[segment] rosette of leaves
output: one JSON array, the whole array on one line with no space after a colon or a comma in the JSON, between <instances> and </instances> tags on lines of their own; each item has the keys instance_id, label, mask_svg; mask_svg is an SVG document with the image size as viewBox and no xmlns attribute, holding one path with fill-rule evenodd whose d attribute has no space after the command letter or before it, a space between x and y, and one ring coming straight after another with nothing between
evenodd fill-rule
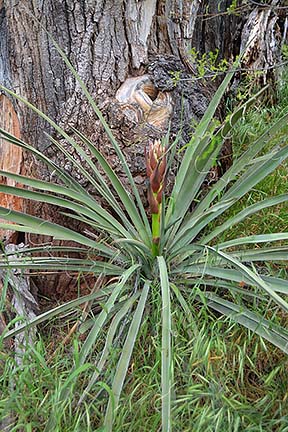
<instances>
[{"instance_id":1,"label":"rosette of leaves","mask_svg":"<svg viewBox=\"0 0 288 432\"><path fill-rule=\"evenodd\" d=\"M193 303L190 296L221 314L226 315L288 353L288 330L255 312L253 300L275 304L286 313L288 308L285 297L288 293L287 282L280 278L260 274L259 262L287 261L288 246L284 243L288 238L287 232L242 237L227 241L218 240L224 232L254 213L287 201L287 194L265 199L247 207L218 225L216 220L286 159L288 152L281 129L287 124L287 113L257 139L250 146L199 201L198 197L207 174L214 163L226 137L248 107L257 99L257 95L238 108L220 127L211 132L211 126L214 114L232 77L229 72L218 89L190 141L182 150L183 156L171 195L167 198L163 193L157 202L157 230L157 250L150 222L123 154L109 127L87 89L63 52L54 42L64 61L77 80L109 137L129 182L133 195L127 191L105 158L87 137L75 130L77 137L89 150L105 175L101 174L96 165L74 139L37 108L5 87L0 89L24 103L45 120L80 154L89 167L89 172L75 160L56 140L49 136L50 140L72 162L91 185L97 195L108 204L102 208L85 189L47 157L28 144L1 129L0 134L3 139L30 152L51 168L60 181L56 184L5 172L0 174L22 184L22 188L0 185L1 192L51 204L70 212L68 216L86 224L102 234L100 240L33 216L0 208L1 228L11 229L10 221L16 231L49 235L57 239L73 241L79 245L82 258L53 257L53 252L74 252L79 248L49 247L49 259L44 248L26 248L10 260L3 254L0 258L0 268L88 272L104 278L105 284L96 292L58 307L6 333L3 337L8 338L23 330L85 302L97 303L100 310L87 324L88 334L80 349L78 362L57 398L58 402L45 430L55 430L57 408L68 396L101 334L105 333L105 345L97 357L96 369L78 403L83 401L92 387L103 381L103 372L109 360L114 341L121 335L121 348L112 379L104 385L109 394L104 422L105 430L111 431L135 342L139 336L152 292L158 291L161 304L161 349L162 431L171 431L171 404L173 384L171 299L189 316ZM168 168L175 149L175 143L168 146L165 138ZM277 136L276 145L265 154L264 148ZM159 190L152 191L154 199Z\"/></svg>"}]
</instances>

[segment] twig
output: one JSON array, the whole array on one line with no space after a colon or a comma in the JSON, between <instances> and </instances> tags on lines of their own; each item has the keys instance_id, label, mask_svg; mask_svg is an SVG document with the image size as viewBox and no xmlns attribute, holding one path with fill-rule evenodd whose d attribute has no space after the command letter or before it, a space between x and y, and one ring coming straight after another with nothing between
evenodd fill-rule
<instances>
[{"instance_id":1,"label":"twig","mask_svg":"<svg viewBox=\"0 0 288 432\"><path fill-rule=\"evenodd\" d=\"M204 79L211 78L223 75L226 75L227 73L246 72L257 72L266 71L282 67L288 64L288 60L274 65L261 68L254 69L246 68L242 68L230 69L225 71L221 71L197 77L185 78L181 78L178 80L185 81L194 81Z\"/></svg>"}]
</instances>

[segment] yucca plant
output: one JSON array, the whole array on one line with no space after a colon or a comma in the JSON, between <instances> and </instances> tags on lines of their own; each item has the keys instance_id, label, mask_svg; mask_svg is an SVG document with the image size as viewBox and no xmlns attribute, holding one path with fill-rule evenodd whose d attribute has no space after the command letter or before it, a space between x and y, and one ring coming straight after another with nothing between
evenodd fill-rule
<instances>
[{"instance_id":1,"label":"yucca plant","mask_svg":"<svg viewBox=\"0 0 288 432\"><path fill-rule=\"evenodd\" d=\"M52 137L48 136L51 141L74 165L91 184L95 192L106 204L105 208L100 206L88 192L54 162L28 144L1 129L1 138L32 153L54 171L59 179L56 184L1 171L0 175L22 183L22 188L0 185L1 192L58 206L66 214L92 227L95 232L103 234L101 240L38 218L0 207L1 228L13 229L22 232L49 235L56 239L74 241L79 247L49 247L49 259L42 248L26 248L12 258L4 254L0 258L0 268L71 271L92 273L106 281L104 286L87 296L79 298L40 315L34 320L6 333L3 337L8 338L28 328L85 302L101 305L101 311L87 322L88 334L80 350L78 362L57 398L57 403L45 430L55 430L55 420L79 375L83 371L100 335L105 332L105 344L101 352L93 354L97 358L96 369L78 403L82 403L91 388L103 379L103 374L116 338L121 334L121 351L112 381L106 382L105 389L109 391L104 426L106 431L111 431L135 343L139 335L152 291L159 290L162 303L161 346L162 431L171 431L171 412L173 383L171 297L188 316L193 306L191 296L222 315L226 315L288 353L288 331L264 316L259 316L253 309L253 301L258 300L269 305L273 302L287 313L288 307L285 297L288 293L287 281L277 277L262 275L259 263L287 260L287 232L244 237L226 241L219 240L225 231L254 213L286 202L288 198L287 194L265 199L246 208L217 226L217 219L221 216L288 157L288 148L281 130L287 123L288 114L284 115L247 149L205 195L202 190L204 181L230 131L257 98L258 94L236 110L221 126L211 132L211 124L216 110L232 77L229 72L218 89L189 143L181 150L183 156L170 197L164 197L165 176L174 144L168 145L167 138L152 144L146 154L147 175L150 181L148 195L151 216L146 212L124 156L108 125L82 81L61 49L55 44L64 61L77 80L108 135L130 184L134 197L127 191L105 158L87 137L74 129L77 142L42 112L9 89L0 86L2 90L24 103L45 120L83 157L90 171L81 165ZM265 149L277 134L277 144L265 154ZM67 253L80 251L82 258L67 258ZM65 258L53 256L54 252L65 252ZM97 161L105 175L101 175L93 160ZM93 158L86 155L84 147L88 148Z\"/></svg>"}]
</instances>

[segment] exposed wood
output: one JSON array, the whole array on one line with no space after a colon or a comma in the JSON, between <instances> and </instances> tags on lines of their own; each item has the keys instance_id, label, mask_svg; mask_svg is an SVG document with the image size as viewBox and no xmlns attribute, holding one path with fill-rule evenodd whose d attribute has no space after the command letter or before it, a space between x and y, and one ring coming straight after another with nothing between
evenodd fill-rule
<instances>
[{"instance_id":1,"label":"exposed wood","mask_svg":"<svg viewBox=\"0 0 288 432\"><path fill-rule=\"evenodd\" d=\"M13 145L2 139L0 139L0 170L11 172L18 174L21 172L23 159L23 152L21 148ZM20 127L18 117L10 100L4 95L0 95L0 126L8 132L14 135L18 138L20 138ZM15 196L5 194L0 192L0 206L1 206L18 211L23 211L23 199ZM10 243L15 241L17 236L13 230L9 231L4 231L0 229L0 240ZM16 185L15 181L4 177L0 176L0 182L12 186Z\"/></svg>"}]
</instances>

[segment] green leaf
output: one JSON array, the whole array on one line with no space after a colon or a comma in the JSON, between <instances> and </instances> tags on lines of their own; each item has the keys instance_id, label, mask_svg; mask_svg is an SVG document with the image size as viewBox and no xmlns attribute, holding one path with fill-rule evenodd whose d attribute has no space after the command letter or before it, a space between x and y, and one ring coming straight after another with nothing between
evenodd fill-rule
<instances>
[{"instance_id":1,"label":"green leaf","mask_svg":"<svg viewBox=\"0 0 288 432\"><path fill-rule=\"evenodd\" d=\"M125 285L134 272L141 266L137 265L132 265L128 270L124 271L122 275L121 280L115 287L111 295L105 305L102 311L98 316L93 327L89 333L84 343L80 352L79 361L82 365L85 361L87 356L90 352L96 340L98 335L106 321L109 313L113 307L117 299L121 293Z\"/></svg>"},{"instance_id":2,"label":"green leaf","mask_svg":"<svg viewBox=\"0 0 288 432\"><path fill-rule=\"evenodd\" d=\"M170 293L170 289L167 268L165 259L161 256L157 257L160 275L161 292L162 300L162 327L161 368L162 401L162 431L165 432L171 431L171 393L173 384L172 381L172 359L171 336L171 316Z\"/></svg>"},{"instance_id":3,"label":"green leaf","mask_svg":"<svg viewBox=\"0 0 288 432\"><path fill-rule=\"evenodd\" d=\"M207 225L225 211L227 211L233 204L235 202L239 200L247 193L259 182L269 174L288 157L288 146L275 153L271 154L269 159L262 160L251 168L248 168L238 180L234 184L219 200L218 204L226 200L227 206L225 207L219 207L219 211L215 213L207 211L207 216L203 218L200 218L198 222L190 232L190 241L197 237ZM202 216L205 211L200 205L193 213L194 217ZM202 240L200 237L199 242L203 245ZM206 244L206 240L204 236L204 240ZM182 251L178 250L178 254ZM205 201L204 197L203 203Z\"/></svg>"},{"instance_id":4,"label":"green leaf","mask_svg":"<svg viewBox=\"0 0 288 432\"><path fill-rule=\"evenodd\" d=\"M130 217L138 231L141 235L141 238L149 244L149 241L141 219L138 212L136 207L133 201L125 189L117 176L114 171L104 157L88 138L76 130L74 129L75 133L79 136L89 149L91 152L97 159L111 183L113 187L124 206L127 213ZM114 198L112 202L108 201L116 211L120 208L118 203ZM124 213L120 212L121 220L127 221L129 223ZM108 187L103 180L101 184L104 189L105 185L109 192L109 187ZM99 173L97 176L100 182L101 180L101 176Z\"/></svg>"},{"instance_id":5,"label":"green leaf","mask_svg":"<svg viewBox=\"0 0 288 432\"><path fill-rule=\"evenodd\" d=\"M219 196L222 191L226 188L231 181L233 181L240 172L246 169L256 155L263 150L263 149L280 130L287 125L288 118L288 114L285 114L272 126L267 130L254 142L250 144L248 149L243 153L239 159L235 160L232 165L214 185L204 199L199 203L194 211L194 217L206 210L211 204L214 199ZM273 158L274 148L268 152L271 159Z\"/></svg>"},{"instance_id":6,"label":"green leaf","mask_svg":"<svg viewBox=\"0 0 288 432\"><path fill-rule=\"evenodd\" d=\"M252 262L257 261L261 262L270 261L287 261L288 251L288 246L279 246L281 247L261 248L255 250L251 249L242 250L238 251L233 251L233 256L237 257L240 261L247 262Z\"/></svg>"},{"instance_id":7,"label":"green leaf","mask_svg":"<svg viewBox=\"0 0 288 432\"><path fill-rule=\"evenodd\" d=\"M38 159L45 163L51 170L54 176L56 174L59 179L64 182L66 186L74 190L85 194L89 196L85 189L76 182L73 177L68 174L60 168L51 160L39 151L30 145L10 134L1 128L0 129L0 136L6 141L10 143L18 146L26 150L34 155Z\"/></svg>"},{"instance_id":8,"label":"green leaf","mask_svg":"<svg viewBox=\"0 0 288 432\"><path fill-rule=\"evenodd\" d=\"M144 222L145 228L148 234L150 231L150 227L146 213L137 188L127 163L118 143L113 134L109 126L98 107L93 98L90 94L86 86L64 52L60 47L52 36L39 21L38 23L46 33L52 42L57 51L60 55L67 66L77 81L83 92L101 123L105 131L113 146L131 186L139 208L141 213L142 218Z\"/></svg>"},{"instance_id":9,"label":"green leaf","mask_svg":"<svg viewBox=\"0 0 288 432\"><path fill-rule=\"evenodd\" d=\"M204 281L204 276L211 276L215 278L216 282L218 281L221 285L221 279L238 283L238 284L243 282L250 286L256 286L256 284L248 278L241 272L239 270L222 267L218 267L205 264L197 264L188 265L186 269L182 267L176 269L177 273L182 273L190 283L196 283L193 279L197 276L202 276L201 279L197 279L197 283L200 284L202 280ZM281 293L288 295L288 284L284 279L261 275L261 277L265 283L267 283L273 291ZM213 279L208 279L209 283L213 283Z\"/></svg>"},{"instance_id":10,"label":"green leaf","mask_svg":"<svg viewBox=\"0 0 288 432\"><path fill-rule=\"evenodd\" d=\"M213 309L229 317L234 321L242 325L264 338L277 347L281 349L284 353L288 354L288 332L279 326L277 326L270 321L250 311L246 308L235 304L229 301L223 299L210 292L203 292L203 294L208 300L207 305Z\"/></svg>"},{"instance_id":11,"label":"green leaf","mask_svg":"<svg viewBox=\"0 0 288 432\"><path fill-rule=\"evenodd\" d=\"M97 317L94 324L87 337L83 345L79 354L78 367L84 364L88 355L90 354L100 332L103 328L107 320L108 316L114 305L117 299L122 292L126 284L129 279L135 272L139 267L139 265L132 265L128 270L124 271L120 281L115 286L113 291L109 297L102 310ZM58 403L59 404L67 398L70 392L70 388L75 384L75 380L70 382L70 387L67 386L66 388L62 390L59 396ZM45 432L50 432L51 430L55 430L55 412L53 411L50 416L47 424L45 428ZM73 373L75 369L70 372Z\"/></svg>"},{"instance_id":12,"label":"green leaf","mask_svg":"<svg viewBox=\"0 0 288 432\"><path fill-rule=\"evenodd\" d=\"M212 247L206 246L207 249L210 250L217 255L221 257L226 261L231 264L237 269L253 284L266 292L283 310L288 311L288 306L287 302L282 299L277 293L273 291L269 285L257 274L250 269L235 258L223 252L216 250Z\"/></svg>"},{"instance_id":13,"label":"green leaf","mask_svg":"<svg viewBox=\"0 0 288 432\"><path fill-rule=\"evenodd\" d=\"M112 385L113 398L110 396L105 417L105 426L107 426L109 432L112 432L113 420L117 411L119 401L122 390L129 365L131 357L138 334L147 300L148 295L150 286L150 282L146 281L143 288L137 307L134 313L133 317L122 351L116 370Z\"/></svg>"},{"instance_id":14,"label":"green leaf","mask_svg":"<svg viewBox=\"0 0 288 432\"><path fill-rule=\"evenodd\" d=\"M246 244L256 244L266 242L264 243L279 241L284 240L288 240L288 233L284 233L280 232L282 233L263 234L259 235L253 235L245 237L233 239L222 243L217 244L217 249L219 250Z\"/></svg>"},{"instance_id":15,"label":"green leaf","mask_svg":"<svg viewBox=\"0 0 288 432\"><path fill-rule=\"evenodd\" d=\"M288 156L288 146L285 146L276 153L271 154L271 157L267 160L262 161L247 169L244 173L233 185L223 196L223 199L227 199L237 197L238 199L245 195L249 191L257 184L278 167Z\"/></svg>"},{"instance_id":16,"label":"green leaf","mask_svg":"<svg viewBox=\"0 0 288 432\"><path fill-rule=\"evenodd\" d=\"M75 242L89 247L102 253L107 256L112 256L116 253L110 248L98 242L89 239L81 234L56 224L41 219L37 217L14 211L0 206L0 219L7 220L14 223L13 230L23 232L27 232L41 234L54 237L55 239L62 240L75 241ZM0 223L0 228L11 229L12 225L4 224Z\"/></svg>"},{"instance_id":17,"label":"green leaf","mask_svg":"<svg viewBox=\"0 0 288 432\"><path fill-rule=\"evenodd\" d=\"M102 289L95 293L83 296L52 309L45 312L32 319L28 322L23 323L25 324L18 325L16 329L10 330L6 332L2 336L4 340L17 335L30 328L38 325L52 318L70 310L75 309L82 304L94 300L99 300L104 298L110 295L116 284L111 284L104 289Z\"/></svg>"},{"instance_id":18,"label":"green leaf","mask_svg":"<svg viewBox=\"0 0 288 432\"><path fill-rule=\"evenodd\" d=\"M88 220L92 220L93 225L97 224L105 228L108 235L116 231L121 236L130 237L130 235L118 221L96 203L93 206L93 210L86 205L81 205L72 201L49 194L44 193L6 185L0 183L0 191L7 194L13 195L40 202L44 202L71 210L79 214L87 216L86 223L90 224ZM77 193L73 192L69 194L63 189L63 195L73 195L77 197ZM54 186L54 192L57 188L57 193L61 194L61 187L55 188Z\"/></svg>"},{"instance_id":19,"label":"green leaf","mask_svg":"<svg viewBox=\"0 0 288 432\"><path fill-rule=\"evenodd\" d=\"M172 241L170 247L168 243L167 248L174 257L187 245L194 239L196 233L198 232L199 228L198 228L202 221L206 221L208 215L212 214L216 218L220 214L231 206L235 201L235 199L228 200L222 200L211 207L204 212L194 217L193 213L185 219L178 232L174 237Z\"/></svg>"},{"instance_id":20,"label":"green leaf","mask_svg":"<svg viewBox=\"0 0 288 432\"><path fill-rule=\"evenodd\" d=\"M119 325L126 316L127 319L127 314L139 296L141 294L137 293L126 301L119 311L116 314L113 318L105 339L105 345L101 354L101 356L96 366L96 370L89 381L89 383L79 399L78 406L82 403L87 395L102 372L107 360L111 350L113 343L114 337L119 326Z\"/></svg>"},{"instance_id":21,"label":"green leaf","mask_svg":"<svg viewBox=\"0 0 288 432\"><path fill-rule=\"evenodd\" d=\"M29 273L29 270L36 270L44 272L52 270L80 272L84 273L85 272L97 274L103 274L112 276L121 275L123 272L123 262L121 267L102 261L98 261L83 259L56 257L49 256L51 257L18 258L12 259L0 259L0 269L26 269Z\"/></svg>"},{"instance_id":22,"label":"green leaf","mask_svg":"<svg viewBox=\"0 0 288 432\"><path fill-rule=\"evenodd\" d=\"M205 236L201 238L201 243L204 244L208 243L214 238L218 235L225 231L226 229L230 229L231 227L245 219L247 217L262 210L273 206L278 205L288 200L288 194L283 194L267 199L263 200L245 208L234 216L230 218L212 231L212 232Z\"/></svg>"},{"instance_id":23,"label":"green leaf","mask_svg":"<svg viewBox=\"0 0 288 432\"><path fill-rule=\"evenodd\" d=\"M198 333L197 325L194 318L192 312L191 314L191 309L187 303L181 292L178 287L174 284L171 284L171 287L175 295L185 314L185 318L186 318L190 325L193 329L194 335L197 335Z\"/></svg>"}]
</instances>

